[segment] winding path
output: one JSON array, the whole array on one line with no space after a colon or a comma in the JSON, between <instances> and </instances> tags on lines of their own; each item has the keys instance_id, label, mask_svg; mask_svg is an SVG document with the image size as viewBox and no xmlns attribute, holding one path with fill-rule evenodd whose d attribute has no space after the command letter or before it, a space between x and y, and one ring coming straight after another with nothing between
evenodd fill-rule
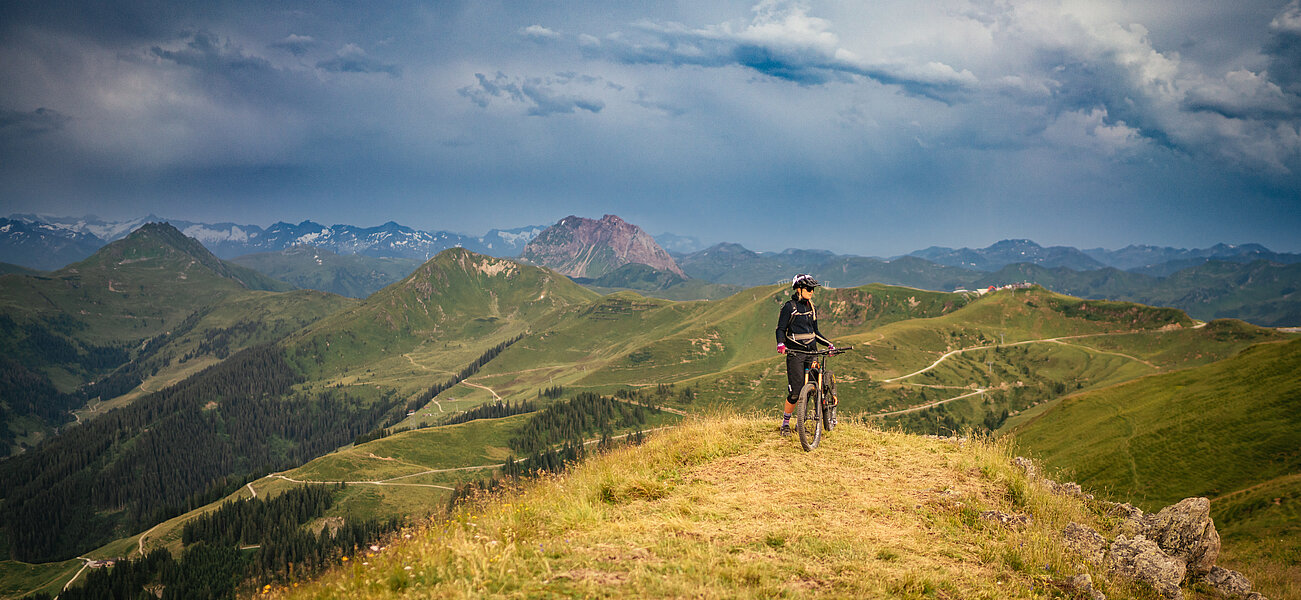
<instances>
[{"instance_id":1,"label":"winding path","mask_svg":"<svg viewBox=\"0 0 1301 600\"><path fill-rule=\"evenodd\" d=\"M900 410L882 413L877 413L867 416L874 417L880 417L900 415L920 411L947 403L985 393L989 389L985 388L979 388L972 392L954 397L922 405Z\"/></svg>"},{"instance_id":2,"label":"winding path","mask_svg":"<svg viewBox=\"0 0 1301 600\"><path fill-rule=\"evenodd\" d=\"M1126 335L1134 332L1121 332L1099 333L1029 340L993 346L985 345L958 349L945 353L929 366L909 374L882 380L883 383L894 383L930 371L952 356L970 351L1024 345L1036 343L1052 343L1079 348L1100 354L1105 354L1123 357L1140 363L1159 371L1160 367L1146 360L1122 353L1103 350L1081 345L1067 343L1062 340L1119 335ZM978 388L973 392L911 408L869 415L871 417L886 417L916 412L987 392L990 388ZM945 388L953 386L943 386L905 383L904 385L921 385L925 387Z\"/></svg>"},{"instance_id":3,"label":"winding path","mask_svg":"<svg viewBox=\"0 0 1301 600\"><path fill-rule=\"evenodd\" d=\"M945 353L929 366L909 374L882 380L883 383L892 383L924 373L938 366L949 357L970 351L983 349L988 350L1000 347L1008 347L1039 343L1054 343L1081 348L1097 353L1119 356L1133 360L1159 370L1157 366L1145 360L1129 355L1063 342L1063 340L1133 334L1132 330L1123 332L1112 332L1027 340L1005 344L993 345L984 345L958 349Z\"/></svg>"}]
</instances>

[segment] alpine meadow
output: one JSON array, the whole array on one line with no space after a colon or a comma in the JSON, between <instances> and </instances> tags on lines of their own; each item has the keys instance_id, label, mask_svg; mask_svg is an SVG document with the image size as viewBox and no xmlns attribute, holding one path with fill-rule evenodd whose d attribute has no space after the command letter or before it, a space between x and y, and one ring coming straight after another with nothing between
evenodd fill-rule
<instances>
[{"instance_id":1,"label":"alpine meadow","mask_svg":"<svg viewBox=\"0 0 1301 600\"><path fill-rule=\"evenodd\" d=\"M1064 533L1071 522L1123 537L1114 502L1154 512L1188 497L1206 497L1223 542L1220 560L1274 598L1298 597L1296 477L1300 470L1296 334L1233 320L1199 321L1176 309L1067 296L1024 282L979 292L942 292L879 284L821 289L816 300L822 332L851 351L829 360L837 384L838 424L811 455L774 431L785 386L785 361L772 353L774 316L789 296L788 284L743 287L716 299L672 300L639 294L635 263L619 265L619 230L636 239L636 227L607 216L605 234L561 236L564 244L605 245L602 278L567 277L547 267L545 250L530 261L449 248L363 300L297 288L217 258L168 224L149 224L60 271L3 275L7 354L3 416L12 454L0 463L0 537L10 558L0 566L0 590L6 597L104 597L112 589L153 591L165 597L587 596L1056 597L1084 592L1071 577L1089 574L1089 590L1112 597L1147 598L1167 585L1083 559ZM1216 597L1204 573L1175 582L1190 597ZM1074 478L1088 493L1062 493L1058 478ZM712 298L722 284L702 283L697 297ZM242 263L279 270L259 254ZM807 527L777 516L791 509Z\"/></svg>"}]
</instances>

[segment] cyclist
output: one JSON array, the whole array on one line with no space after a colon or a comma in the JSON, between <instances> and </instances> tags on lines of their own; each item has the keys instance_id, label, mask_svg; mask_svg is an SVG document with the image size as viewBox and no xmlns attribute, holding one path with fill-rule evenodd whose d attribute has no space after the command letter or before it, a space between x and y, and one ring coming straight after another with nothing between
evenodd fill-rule
<instances>
[{"instance_id":1,"label":"cyclist","mask_svg":"<svg viewBox=\"0 0 1301 600\"><path fill-rule=\"evenodd\" d=\"M835 345L818 331L816 310L812 302L813 291L821 284L808 274L798 274L792 280L792 298L782 306L776 330L777 352L786 355L788 390L780 432L784 437L790 434L789 422L795 409L799 393L805 382L805 373L816 357L807 353L816 351L818 343L834 349ZM833 393L832 402L836 401ZM828 371L826 377L831 378Z\"/></svg>"}]
</instances>

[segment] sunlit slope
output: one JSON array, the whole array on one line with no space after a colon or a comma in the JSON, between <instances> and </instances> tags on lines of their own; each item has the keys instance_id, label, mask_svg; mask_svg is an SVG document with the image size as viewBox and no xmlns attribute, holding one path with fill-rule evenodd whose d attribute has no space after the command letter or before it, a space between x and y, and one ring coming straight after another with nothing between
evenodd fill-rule
<instances>
[{"instance_id":1,"label":"sunlit slope","mask_svg":"<svg viewBox=\"0 0 1301 600\"><path fill-rule=\"evenodd\" d=\"M1285 475L1301 472L1301 376L1301 340L1253 346L1229 359L1201 367L1143 378L1132 382L1066 398L1054 409L1014 431L1019 445L1052 467L1070 471L1078 481L1147 509L1162 506L1185 496L1200 495L1214 497Z\"/></svg>"},{"instance_id":2,"label":"sunlit slope","mask_svg":"<svg viewBox=\"0 0 1301 600\"><path fill-rule=\"evenodd\" d=\"M647 444L587 461L573 473L527 485L522 492L499 498L417 528L382 552L356 556L318 581L293 588L274 587L269 596L298 598L501 597L678 597L729 598L817 597L838 598L935 597L968 598L1047 597L1046 579L1080 570L1060 546L1057 533L1067 522L1096 523L1078 500L1052 496L1014 471L1001 448L883 432L859 425L838 427L817 452L804 454L793 439L773 436L765 420L732 417L694 420L652 437ZM977 517L984 509L1031 514L1031 525L1019 530L994 525ZM1094 571L1094 582L1112 598L1135 597L1133 589Z\"/></svg>"},{"instance_id":3,"label":"sunlit slope","mask_svg":"<svg viewBox=\"0 0 1301 600\"><path fill-rule=\"evenodd\" d=\"M1174 498L1198 495L1210 497L1213 516L1226 546L1221 559L1227 567L1244 571L1263 589L1271 585L1286 592L1285 597L1301 597L1301 465L1301 345L1301 338L1290 341L1255 345L1228 359L1198 367L1144 378L1121 385L1072 396L1034 420L1015 429L1018 446L1085 485L1150 510ZM1229 333L1241 334L1241 327L1229 322Z\"/></svg>"},{"instance_id":4,"label":"sunlit slope","mask_svg":"<svg viewBox=\"0 0 1301 600\"><path fill-rule=\"evenodd\" d=\"M854 344L856 350L832 361L849 411L877 412L917 406L987 388L999 388L1006 397L987 408L971 405L964 410L980 422L986 410L1017 412L1063 394L1223 358L1255 342L1281 338L1279 333L1236 322L1216 322L1201 328L1180 311L1125 303L1080 300L1039 289L994 292L980 298L875 285L849 289L821 291L817 299L823 332L842 345ZM539 323L532 334L510 348L473 378L505 397L533 395L538 388L559 384L610 391L619 387L669 384L696 389L705 403L766 408L785 391L784 360L773 351L776 313L787 296L782 286L749 289L721 301L676 303L624 293L604 297L589 305L558 311Z\"/></svg>"},{"instance_id":5,"label":"sunlit slope","mask_svg":"<svg viewBox=\"0 0 1301 600\"><path fill-rule=\"evenodd\" d=\"M310 380L332 385L381 385L409 395L449 378L487 349L534 329L534 324L553 312L590 302L598 296L554 272L506 260L480 255L458 248L444 251L402 280L377 292L358 305L321 321L290 338L285 344L289 358Z\"/></svg>"},{"instance_id":6,"label":"sunlit slope","mask_svg":"<svg viewBox=\"0 0 1301 600\"><path fill-rule=\"evenodd\" d=\"M776 316L789 294L784 286L769 286L750 289L718 301L675 302L646 298L630 292L608 295L586 306L558 312L538 324L533 334L511 347L484 369L475 379L503 389L532 389L555 383L584 387L604 388L663 384L698 385L737 371L763 370L780 357L774 353ZM898 320L938 316L957 309L967 301L964 296L876 285L820 292L818 300L821 330L835 340Z\"/></svg>"}]
</instances>

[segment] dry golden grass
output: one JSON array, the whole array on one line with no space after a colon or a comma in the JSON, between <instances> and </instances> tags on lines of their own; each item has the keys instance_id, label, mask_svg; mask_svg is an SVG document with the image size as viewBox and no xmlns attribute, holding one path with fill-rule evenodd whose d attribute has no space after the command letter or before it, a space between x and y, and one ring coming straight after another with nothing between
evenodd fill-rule
<instances>
[{"instance_id":1,"label":"dry golden grass","mask_svg":"<svg viewBox=\"0 0 1301 600\"><path fill-rule=\"evenodd\" d=\"M402 534L381 552L357 555L319 580L297 588L269 590L269 595L297 598L662 597L723 598L818 597L831 598L1020 598L1065 597L1050 581L1087 571L1060 548L1056 533L1070 520L1097 524L1079 500L1053 496L1012 468L1006 447L995 442L939 440L844 424L828 436L818 450L805 454L795 439L777 437L773 421L752 416L695 418L637 448L622 449L589 461L568 475L533 482L516 491L485 500ZM983 510L1030 514L1033 522L1018 530L978 518ZM1091 573L1110 598L1147 597L1143 592L1109 582Z\"/></svg>"}]
</instances>

